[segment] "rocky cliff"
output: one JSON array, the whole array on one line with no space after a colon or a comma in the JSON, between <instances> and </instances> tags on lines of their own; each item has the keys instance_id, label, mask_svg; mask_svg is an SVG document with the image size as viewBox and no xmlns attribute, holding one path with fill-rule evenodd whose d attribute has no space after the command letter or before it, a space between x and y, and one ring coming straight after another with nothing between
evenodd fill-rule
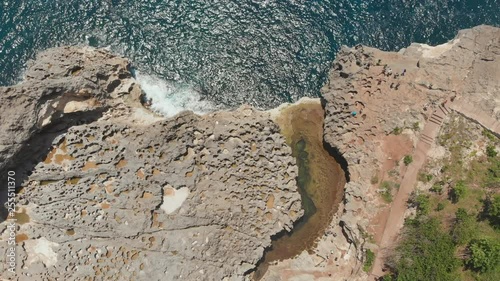
<instances>
[{"instance_id":1,"label":"rocky cliff","mask_svg":"<svg viewBox=\"0 0 500 281\"><path fill-rule=\"evenodd\" d=\"M139 102L140 90L132 77L129 62L106 51L87 48L63 47L42 52L29 66L23 82L15 86L0 88L1 150L0 154L2 175L15 170L18 189L16 219L17 275L9 275L6 263L0 265L3 277L12 280L45 280L55 278L65 280L241 280L255 265L271 242L271 236L291 228L294 221L302 216L300 197L296 190L297 167L284 138L267 113L244 107L232 112L222 112L201 116L186 112L169 119L157 116L141 106ZM11 232L6 221L0 225L2 240L6 242ZM8 251L8 244L1 242L0 249L3 257Z\"/></svg>"},{"instance_id":2,"label":"rocky cliff","mask_svg":"<svg viewBox=\"0 0 500 281\"><path fill-rule=\"evenodd\" d=\"M298 172L294 158L271 114L244 106L233 112L219 112L201 116L186 112L169 119L153 114L139 103L140 89L135 82L128 61L101 49L65 47L44 51L29 65L23 82L15 86L0 88L0 168L2 177L15 170L18 193L16 240L18 244L17 280L45 280L50 277L68 280L246 280L275 234L290 229L303 213L296 183ZM499 135L500 103L500 29L486 26L460 31L455 39L445 44L433 47L416 43L398 52L386 52L363 46L342 49L333 64L320 101L325 113L323 126L324 148L335 155L346 173L345 195L334 218L314 248L288 260L273 262L261 280L366 280L371 277L362 270L366 248L377 252L383 240L391 204L381 201L380 187L385 181L402 182L401 189L413 183L407 176L416 174L419 167L403 165L403 156L425 154L433 145L434 139L425 134L429 126L438 131L449 110L454 110ZM11 234L7 221L0 224L1 241L6 241ZM2 277L11 278L5 264L0 264ZM0 243L0 253L9 252L6 243ZM403 202L397 213L404 214L407 205ZM395 201L405 196L394 190ZM419 164L425 159L414 157ZM7 200L3 191L2 203Z\"/></svg>"},{"instance_id":3,"label":"rocky cliff","mask_svg":"<svg viewBox=\"0 0 500 281\"><path fill-rule=\"evenodd\" d=\"M415 43L397 53L386 52L363 46L342 49L333 64L329 76L329 80L322 90L325 103L325 141L338 149L346 159L349 166L350 180L345 189L346 212L341 216L340 221L350 240L355 244L364 242L363 233L368 229L369 219L374 213L366 192L373 183L372 178L383 178L382 170L386 172L393 167L386 160L400 161L401 157L391 157L389 150L398 150L391 137L396 137L406 129L405 135L416 145L417 138L421 136L423 125L434 120L433 112L439 105L444 104L453 108L466 101L476 111L481 111L492 120L490 130L495 132L500 116L500 66L498 62L500 54L500 29L488 26L480 26L475 28L460 31L456 38L445 44L433 47ZM402 138L396 142L405 142ZM481 118L475 120L481 123ZM489 122L484 120L483 125Z\"/></svg>"}]
</instances>

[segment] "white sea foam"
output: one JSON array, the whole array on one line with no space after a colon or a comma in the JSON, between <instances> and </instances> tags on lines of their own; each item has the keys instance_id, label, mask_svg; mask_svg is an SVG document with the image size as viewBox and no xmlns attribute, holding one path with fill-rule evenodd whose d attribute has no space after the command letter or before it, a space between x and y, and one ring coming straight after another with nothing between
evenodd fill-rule
<instances>
[{"instance_id":1,"label":"white sea foam","mask_svg":"<svg viewBox=\"0 0 500 281\"><path fill-rule=\"evenodd\" d=\"M201 94L193 89L190 85L166 81L154 76L143 74L137 71L135 74L136 78L147 97L152 99L152 104L151 108L155 111L165 116L170 117L185 110L190 110L198 114L204 114L215 110L216 106L211 102L201 99Z\"/></svg>"}]
</instances>

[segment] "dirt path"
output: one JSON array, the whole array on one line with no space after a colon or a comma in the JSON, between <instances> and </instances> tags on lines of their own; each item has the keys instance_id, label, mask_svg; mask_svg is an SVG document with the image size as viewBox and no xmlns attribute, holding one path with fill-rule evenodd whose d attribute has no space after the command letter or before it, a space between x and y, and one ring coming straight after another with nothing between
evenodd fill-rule
<instances>
[{"instance_id":1,"label":"dirt path","mask_svg":"<svg viewBox=\"0 0 500 281\"><path fill-rule=\"evenodd\" d=\"M390 213L386 222L380 245L380 249L376 256L371 275L375 279L383 275L384 261L385 254L397 238L397 236L404 223L404 214L407 208L407 201L416 184L417 180L418 172L425 162L429 150L435 138L438 134L444 118L450 112L446 107L439 106L430 117L423 130L412 156L414 161L409 165L401 182L400 188L392 203Z\"/></svg>"}]
</instances>

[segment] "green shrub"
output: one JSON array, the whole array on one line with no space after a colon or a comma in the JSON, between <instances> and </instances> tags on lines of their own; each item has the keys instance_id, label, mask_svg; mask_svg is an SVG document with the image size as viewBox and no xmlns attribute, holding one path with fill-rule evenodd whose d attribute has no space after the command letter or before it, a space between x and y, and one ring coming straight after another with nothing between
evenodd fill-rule
<instances>
[{"instance_id":1,"label":"green shrub","mask_svg":"<svg viewBox=\"0 0 500 281\"><path fill-rule=\"evenodd\" d=\"M415 122L414 124L413 122L413 129L414 131L418 131L420 129L420 125L419 122Z\"/></svg>"},{"instance_id":2,"label":"green shrub","mask_svg":"<svg viewBox=\"0 0 500 281\"><path fill-rule=\"evenodd\" d=\"M441 173L445 173L450 169L449 165L447 165L445 164L440 170Z\"/></svg>"},{"instance_id":3,"label":"green shrub","mask_svg":"<svg viewBox=\"0 0 500 281\"><path fill-rule=\"evenodd\" d=\"M387 203L391 203L393 199L392 194L388 191L387 190L381 193L383 200Z\"/></svg>"},{"instance_id":4,"label":"green shrub","mask_svg":"<svg viewBox=\"0 0 500 281\"><path fill-rule=\"evenodd\" d=\"M372 266L375 259L375 255L370 249L366 249L365 256L365 260L364 264L363 269L365 272L369 272L370 271Z\"/></svg>"},{"instance_id":5,"label":"green shrub","mask_svg":"<svg viewBox=\"0 0 500 281\"><path fill-rule=\"evenodd\" d=\"M406 155L403 160L404 164L407 166L414 161L413 160L413 159L411 155Z\"/></svg>"},{"instance_id":6,"label":"green shrub","mask_svg":"<svg viewBox=\"0 0 500 281\"><path fill-rule=\"evenodd\" d=\"M473 270L484 273L493 269L500 265L500 242L489 239L479 239L471 241L468 248L470 252L470 258L466 261L466 265Z\"/></svg>"},{"instance_id":7,"label":"green shrub","mask_svg":"<svg viewBox=\"0 0 500 281\"><path fill-rule=\"evenodd\" d=\"M465 196L467 192L467 188L464 182L465 181L458 181L452 189L450 194L451 200L454 203L456 203Z\"/></svg>"},{"instance_id":8,"label":"green shrub","mask_svg":"<svg viewBox=\"0 0 500 281\"><path fill-rule=\"evenodd\" d=\"M428 182L432 180L433 179L433 175L429 174L427 174L426 177L426 181Z\"/></svg>"},{"instance_id":9,"label":"green shrub","mask_svg":"<svg viewBox=\"0 0 500 281\"><path fill-rule=\"evenodd\" d=\"M430 182L433 178L433 175L424 173L419 173L418 178L419 181L426 183Z\"/></svg>"},{"instance_id":10,"label":"green shrub","mask_svg":"<svg viewBox=\"0 0 500 281\"><path fill-rule=\"evenodd\" d=\"M486 137L491 141L495 141L497 138L488 130L487 129L483 129L482 135Z\"/></svg>"},{"instance_id":11,"label":"green shrub","mask_svg":"<svg viewBox=\"0 0 500 281\"><path fill-rule=\"evenodd\" d=\"M478 227L476 221L475 216L470 214L463 208L459 208L455 213L456 219L452 229L452 236L455 243L459 245L464 245L466 244L477 235Z\"/></svg>"},{"instance_id":12,"label":"green shrub","mask_svg":"<svg viewBox=\"0 0 500 281\"><path fill-rule=\"evenodd\" d=\"M490 145L489 144L486 148L486 155L491 158L496 157L498 155L497 151L496 151L494 146Z\"/></svg>"},{"instance_id":13,"label":"green shrub","mask_svg":"<svg viewBox=\"0 0 500 281\"><path fill-rule=\"evenodd\" d=\"M428 196L421 194L416 197L415 202L417 206L417 209L419 213L419 214L427 215L430 209L430 201Z\"/></svg>"},{"instance_id":14,"label":"green shrub","mask_svg":"<svg viewBox=\"0 0 500 281\"><path fill-rule=\"evenodd\" d=\"M388 171L388 175L395 178L399 176L400 175L398 171L395 169L391 169L393 170Z\"/></svg>"},{"instance_id":15,"label":"green shrub","mask_svg":"<svg viewBox=\"0 0 500 281\"><path fill-rule=\"evenodd\" d=\"M437 205L436 210L439 211L443 210L445 207L445 205L441 202L440 201Z\"/></svg>"},{"instance_id":16,"label":"green shrub","mask_svg":"<svg viewBox=\"0 0 500 281\"><path fill-rule=\"evenodd\" d=\"M392 276L393 275L388 274L390 275L385 275L383 276L382 281L392 281L394 280Z\"/></svg>"},{"instance_id":17,"label":"green shrub","mask_svg":"<svg viewBox=\"0 0 500 281\"><path fill-rule=\"evenodd\" d=\"M402 132L402 128L398 127L395 127L393 130L393 134L396 135L400 135Z\"/></svg>"},{"instance_id":18,"label":"green shrub","mask_svg":"<svg viewBox=\"0 0 500 281\"><path fill-rule=\"evenodd\" d=\"M430 189L431 192L436 192L434 193L442 194L443 188L441 184L439 183L435 183Z\"/></svg>"}]
</instances>

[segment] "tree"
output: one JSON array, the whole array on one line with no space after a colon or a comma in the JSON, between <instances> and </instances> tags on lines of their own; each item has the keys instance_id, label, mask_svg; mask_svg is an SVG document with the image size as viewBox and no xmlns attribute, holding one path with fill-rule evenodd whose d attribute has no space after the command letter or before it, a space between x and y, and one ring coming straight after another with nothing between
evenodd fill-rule
<instances>
[{"instance_id":1,"label":"tree","mask_svg":"<svg viewBox=\"0 0 500 281\"><path fill-rule=\"evenodd\" d=\"M474 240L469 244L470 258L466 261L466 265L470 267L473 270L478 271L483 273L489 271L493 269L500 264L500 242L488 239L477 239L479 240Z\"/></svg>"},{"instance_id":2,"label":"tree","mask_svg":"<svg viewBox=\"0 0 500 281\"><path fill-rule=\"evenodd\" d=\"M490 203L488 208L488 212L489 216L494 217L500 217L500 194L498 194L494 196Z\"/></svg>"},{"instance_id":3,"label":"tree","mask_svg":"<svg viewBox=\"0 0 500 281\"><path fill-rule=\"evenodd\" d=\"M485 200L485 213L491 224L495 227L500 227L500 194L495 194L492 198L490 197Z\"/></svg>"},{"instance_id":4,"label":"tree","mask_svg":"<svg viewBox=\"0 0 500 281\"><path fill-rule=\"evenodd\" d=\"M450 196L453 203L457 203L458 201L464 197L467 191L467 188L464 182L464 181L460 180L462 181L458 181L452 189L451 192Z\"/></svg>"},{"instance_id":5,"label":"tree","mask_svg":"<svg viewBox=\"0 0 500 281\"><path fill-rule=\"evenodd\" d=\"M494 157L489 159L490 165L487 170L487 177L485 186L487 187L491 187L496 188L500 187L500 161L499 157Z\"/></svg>"},{"instance_id":6,"label":"tree","mask_svg":"<svg viewBox=\"0 0 500 281\"><path fill-rule=\"evenodd\" d=\"M415 202L417 206L417 211L418 209L419 213L424 215L428 214L428 213L430 209L430 201L428 196L421 194L420 194L416 197Z\"/></svg>"}]
</instances>

